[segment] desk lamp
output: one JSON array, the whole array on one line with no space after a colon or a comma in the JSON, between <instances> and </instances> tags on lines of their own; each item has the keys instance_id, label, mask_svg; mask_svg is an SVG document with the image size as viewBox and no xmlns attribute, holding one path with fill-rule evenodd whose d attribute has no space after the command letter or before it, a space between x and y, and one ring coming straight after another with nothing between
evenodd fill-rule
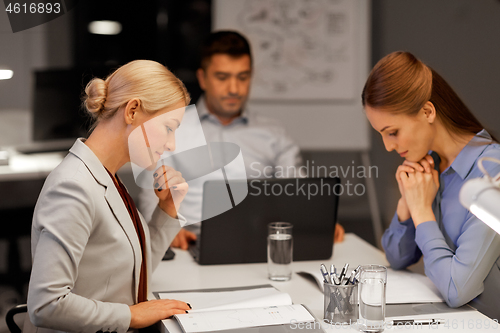
<instances>
[{"instance_id":1,"label":"desk lamp","mask_svg":"<svg viewBox=\"0 0 500 333\"><path fill-rule=\"evenodd\" d=\"M486 171L482 165L483 161L490 161L500 164L500 160L489 157L484 157L478 160L478 166L485 176L485 177L468 180L461 188L459 196L461 204L496 232L500 235L500 173L493 177Z\"/></svg>"}]
</instances>

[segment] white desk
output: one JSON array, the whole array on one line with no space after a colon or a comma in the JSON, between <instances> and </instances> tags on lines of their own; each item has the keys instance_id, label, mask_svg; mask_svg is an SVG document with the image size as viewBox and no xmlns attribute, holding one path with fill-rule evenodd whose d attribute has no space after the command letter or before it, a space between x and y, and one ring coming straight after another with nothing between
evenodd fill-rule
<instances>
[{"instance_id":1,"label":"white desk","mask_svg":"<svg viewBox=\"0 0 500 333\"><path fill-rule=\"evenodd\" d=\"M321 321L323 317L323 295L315 283L304 278L294 273L291 280L286 282L272 282L267 277L267 263L257 264L210 265L206 266L198 265L187 251L175 249L176 255L174 260L161 262L152 278L152 291L170 291L195 289L232 287L267 284L271 284L279 290L288 293L296 304L305 304L317 318ZM388 265L384 253L353 234L346 234L345 241L334 246L334 252L330 261L315 261L293 262L294 271L317 271L321 263L329 264L334 263L338 268L349 262L351 268L361 264L379 264ZM439 325L438 331L448 330L454 333L476 331L489 331L500 332L500 326L482 314L473 309L462 311L443 313L436 315L426 314L409 316L413 319L422 319L437 318L449 320L448 325ZM405 327L386 328L385 332L395 331L404 332L433 330L427 326L413 328ZM326 331L335 329L356 332L354 328L325 326ZM490 330L484 329L485 323L489 324ZM430 305L419 305L421 310ZM403 319L403 315L391 319ZM161 325L162 332L165 332L165 326Z\"/></svg>"}]
</instances>

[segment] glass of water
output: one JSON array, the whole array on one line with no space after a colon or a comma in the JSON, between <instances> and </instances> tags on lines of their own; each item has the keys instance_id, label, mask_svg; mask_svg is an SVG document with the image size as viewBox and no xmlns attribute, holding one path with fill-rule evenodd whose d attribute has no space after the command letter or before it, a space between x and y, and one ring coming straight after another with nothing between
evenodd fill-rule
<instances>
[{"instance_id":1,"label":"glass of water","mask_svg":"<svg viewBox=\"0 0 500 333\"><path fill-rule=\"evenodd\" d=\"M293 257L293 243L292 232L293 226L291 223L283 222L273 222L268 225L268 278L274 281L287 281L291 279L292 270L291 265Z\"/></svg>"},{"instance_id":2,"label":"glass of water","mask_svg":"<svg viewBox=\"0 0 500 333\"><path fill-rule=\"evenodd\" d=\"M363 265L360 270L359 291L359 311L358 328L364 332L382 332L384 329L386 298L387 269L385 266L377 265Z\"/></svg>"}]
</instances>

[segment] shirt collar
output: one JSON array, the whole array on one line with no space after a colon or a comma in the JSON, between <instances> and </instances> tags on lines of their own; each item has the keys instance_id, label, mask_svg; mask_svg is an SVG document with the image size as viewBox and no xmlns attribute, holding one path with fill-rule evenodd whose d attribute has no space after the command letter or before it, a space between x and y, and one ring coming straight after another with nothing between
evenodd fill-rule
<instances>
[{"instance_id":1,"label":"shirt collar","mask_svg":"<svg viewBox=\"0 0 500 333\"><path fill-rule=\"evenodd\" d=\"M474 136L470 141L460 152L448 169L452 169L464 180L468 175L479 157L487 147L487 145L493 141L490 135L484 128Z\"/></svg>"},{"instance_id":2,"label":"shirt collar","mask_svg":"<svg viewBox=\"0 0 500 333\"><path fill-rule=\"evenodd\" d=\"M198 100L196 104L196 108L198 112L201 121L208 119L219 124L220 124L220 122L218 118L214 115L210 113L206 105L205 96L201 95ZM240 116L234 119L228 126L229 126L236 123L242 123L247 124L249 120L247 108L244 108Z\"/></svg>"}]
</instances>

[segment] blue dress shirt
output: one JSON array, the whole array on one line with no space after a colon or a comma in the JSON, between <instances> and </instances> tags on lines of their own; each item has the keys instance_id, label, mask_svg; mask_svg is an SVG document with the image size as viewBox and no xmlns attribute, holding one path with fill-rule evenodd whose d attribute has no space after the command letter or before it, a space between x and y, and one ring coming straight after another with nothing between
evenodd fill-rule
<instances>
[{"instance_id":1,"label":"blue dress shirt","mask_svg":"<svg viewBox=\"0 0 500 333\"><path fill-rule=\"evenodd\" d=\"M474 299L471 304L484 313L499 320L500 314L499 306L492 306L491 302L499 303L500 287L500 236L459 203L459 191L466 180L483 176L477 164L479 158L487 156L500 159L500 144L491 142L491 136L483 129L465 146L450 166L440 174L440 185L433 204L436 221L428 221L421 224L416 228L411 218L405 221L400 222L396 213L382 238L382 242L388 260L394 269L403 269L415 263L423 256L426 275L432 280L449 306L458 307ZM484 167L493 176L500 172L500 165L485 161ZM439 157L433 153L437 170L439 170ZM490 295L496 295L493 299Z\"/></svg>"}]
</instances>

